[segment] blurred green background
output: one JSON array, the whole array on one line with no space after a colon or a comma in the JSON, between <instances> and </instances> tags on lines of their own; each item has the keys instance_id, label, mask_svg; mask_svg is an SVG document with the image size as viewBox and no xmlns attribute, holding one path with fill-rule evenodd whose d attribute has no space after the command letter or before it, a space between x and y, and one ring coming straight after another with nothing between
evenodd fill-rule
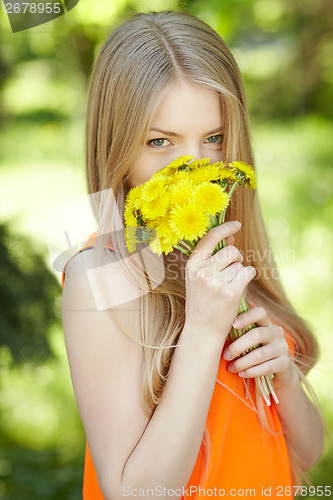
<instances>
[{"instance_id":1,"label":"blurred green background","mask_svg":"<svg viewBox=\"0 0 333 500\"><path fill-rule=\"evenodd\" d=\"M0 301L0 499L69 500L81 498L84 450L84 435L72 388L61 326L61 296L60 275L51 270L44 226L48 215L63 204L85 194L84 163L84 121L88 82L92 63L103 41L114 25L137 11L179 9L194 13L215 28L231 47L244 76L252 122L252 136L258 170L259 194L275 257L288 294L299 314L305 318L318 337L322 353L320 361L308 376L321 402L329 430L324 455L311 471L313 485L333 485L333 447L331 433L333 422L332 370L330 352L333 347L331 306L332 302L333 128L333 3L328 0L210 0L177 1L103 0L95 2L82 0L69 13L46 24L13 34L2 3L0 21L0 187Z\"/></svg>"}]
</instances>

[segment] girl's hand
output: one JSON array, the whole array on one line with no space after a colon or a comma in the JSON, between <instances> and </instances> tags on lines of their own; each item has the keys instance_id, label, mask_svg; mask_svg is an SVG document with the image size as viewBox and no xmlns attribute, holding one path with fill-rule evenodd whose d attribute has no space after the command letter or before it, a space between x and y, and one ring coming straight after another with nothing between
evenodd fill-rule
<instances>
[{"instance_id":1,"label":"girl's hand","mask_svg":"<svg viewBox=\"0 0 333 500\"><path fill-rule=\"evenodd\" d=\"M255 322L258 326L250 330L230 344L223 354L223 358L229 361L228 370L233 373L238 373L239 377L252 378L268 375L274 372L274 384L287 384L295 380L298 375L293 366L292 360L289 353L289 347L282 327L271 323L266 311L263 307L255 307L240 314L234 322L235 328L243 328ZM248 349L262 343L262 346L257 348L238 359L235 359Z\"/></svg>"},{"instance_id":2,"label":"girl's hand","mask_svg":"<svg viewBox=\"0 0 333 500\"><path fill-rule=\"evenodd\" d=\"M255 269L250 266L246 267L242 266L243 257L237 248L231 244L234 240L234 235L241 227L230 220L208 230L198 243L188 259L185 267L186 289L185 321L193 338L196 334L200 342L206 342L210 340L222 347L229 332L233 321L237 315L242 295L246 287L255 275ZM212 255L215 248L225 238L227 245Z\"/></svg>"}]
</instances>

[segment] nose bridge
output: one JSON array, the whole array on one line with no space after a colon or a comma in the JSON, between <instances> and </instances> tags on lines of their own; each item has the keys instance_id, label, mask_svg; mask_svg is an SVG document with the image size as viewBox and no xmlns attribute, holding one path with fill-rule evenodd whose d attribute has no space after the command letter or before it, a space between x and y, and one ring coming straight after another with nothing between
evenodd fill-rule
<instances>
[{"instance_id":1,"label":"nose bridge","mask_svg":"<svg viewBox=\"0 0 333 500\"><path fill-rule=\"evenodd\" d=\"M203 144L197 139L193 137L187 140L184 145L184 155L194 155L194 159L202 158L203 156Z\"/></svg>"}]
</instances>

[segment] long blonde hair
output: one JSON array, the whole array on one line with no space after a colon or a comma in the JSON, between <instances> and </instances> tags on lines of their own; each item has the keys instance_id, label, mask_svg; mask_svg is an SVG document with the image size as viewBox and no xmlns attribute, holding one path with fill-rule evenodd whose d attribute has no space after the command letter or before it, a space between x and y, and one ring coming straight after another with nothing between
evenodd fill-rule
<instances>
[{"instance_id":1,"label":"long blonde hair","mask_svg":"<svg viewBox=\"0 0 333 500\"><path fill-rule=\"evenodd\" d=\"M167 91L181 78L217 91L220 96L223 107L225 129L223 161L241 160L255 166L251 143L249 120L244 88L240 71L234 57L221 37L205 23L192 15L176 11L138 13L124 22L109 34L97 56L90 81L86 121L86 171L89 193L113 189L115 205L111 203L107 195L100 198L100 203L96 210L99 224L99 234L104 235L112 228L112 243L122 256L128 256L123 228L125 219L119 220L115 208L122 214L128 189L127 180L135 158L145 141L153 113ZM263 306L273 320L287 330L297 346L294 365L318 408L318 402L305 376L318 360L318 344L308 325L297 314L287 297L280 280L271 275L276 268L262 216L256 191L240 189L235 192L227 212L227 220L238 220L242 222L242 230L237 234L235 244L244 256L243 264L256 266L258 278L249 283L246 296L249 303ZM141 388L144 407L148 417L159 403L177 341L184 325L184 306L186 295L185 280L179 276L176 280L170 271L168 256L164 255L165 275L163 282L140 297L139 303L141 335L144 357ZM287 441L291 459L294 483L308 480L292 447ZM139 278L134 260L121 261L124 271L140 286L146 286L145 277ZM204 439L206 456L206 478L210 453L209 433L205 427ZM125 333L133 338L118 317L117 321Z\"/></svg>"}]
</instances>

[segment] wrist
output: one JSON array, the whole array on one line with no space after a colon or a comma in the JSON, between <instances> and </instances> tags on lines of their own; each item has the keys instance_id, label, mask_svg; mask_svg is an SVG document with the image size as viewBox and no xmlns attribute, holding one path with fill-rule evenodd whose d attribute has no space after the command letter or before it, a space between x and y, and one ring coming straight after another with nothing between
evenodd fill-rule
<instances>
[{"instance_id":1,"label":"wrist","mask_svg":"<svg viewBox=\"0 0 333 500\"><path fill-rule=\"evenodd\" d=\"M300 386L300 380L299 375L291 358L290 357L290 362L289 366L286 371L275 373L274 376L274 387L278 390L282 389L285 387L290 388L294 387L295 388Z\"/></svg>"},{"instance_id":2,"label":"wrist","mask_svg":"<svg viewBox=\"0 0 333 500\"><path fill-rule=\"evenodd\" d=\"M199 327L189 322L185 321L185 323L179 340L184 343L187 343L195 348L199 349L202 353L203 350L221 352L225 342L226 336L221 332L214 332L205 328Z\"/></svg>"}]
</instances>

